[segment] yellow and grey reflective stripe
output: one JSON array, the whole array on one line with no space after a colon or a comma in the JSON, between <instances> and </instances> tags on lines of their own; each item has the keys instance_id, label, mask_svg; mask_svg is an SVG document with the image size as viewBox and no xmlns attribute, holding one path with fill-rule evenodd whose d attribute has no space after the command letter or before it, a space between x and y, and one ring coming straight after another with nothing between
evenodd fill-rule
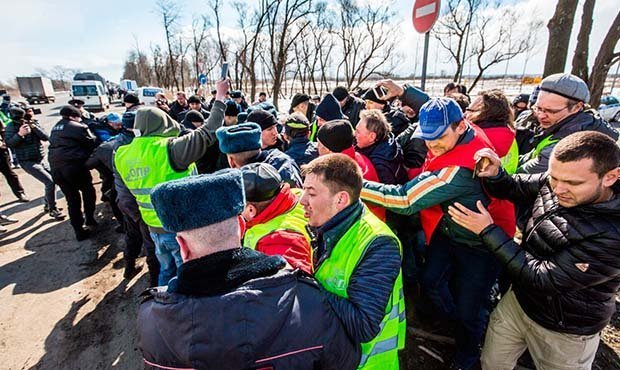
<instances>
[{"instance_id":1,"label":"yellow and grey reflective stripe","mask_svg":"<svg viewBox=\"0 0 620 370\"><path fill-rule=\"evenodd\" d=\"M151 203L145 202L141 202L136 200L136 203L141 207L147 209L154 209L154 207Z\"/></svg>"},{"instance_id":2,"label":"yellow and grey reflective stripe","mask_svg":"<svg viewBox=\"0 0 620 370\"><path fill-rule=\"evenodd\" d=\"M306 124L298 122L286 122L286 126L296 129L306 129L309 127Z\"/></svg>"},{"instance_id":3,"label":"yellow and grey reflective stripe","mask_svg":"<svg viewBox=\"0 0 620 370\"><path fill-rule=\"evenodd\" d=\"M362 354L360 362L358 368L364 367L370 357L377 355L394 350L398 350L398 335L389 338L381 341L378 341L375 345L372 350L369 354Z\"/></svg>"},{"instance_id":4,"label":"yellow and grey reflective stripe","mask_svg":"<svg viewBox=\"0 0 620 370\"><path fill-rule=\"evenodd\" d=\"M129 189L132 194L135 195L150 195L152 188L140 188L136 189Z\"/></svg>"}]
</instances>

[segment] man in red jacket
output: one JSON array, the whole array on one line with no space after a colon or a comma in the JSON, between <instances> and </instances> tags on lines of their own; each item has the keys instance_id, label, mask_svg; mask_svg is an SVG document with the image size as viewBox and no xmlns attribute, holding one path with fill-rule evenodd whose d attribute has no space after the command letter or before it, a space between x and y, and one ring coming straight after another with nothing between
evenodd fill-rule
<instances>
[{"instance_id":1,"label":"man in red jacket","mask_svg":"<svg viewBox=\"0 0 620 370\"><path fill-rule=\"evenodd\" d=\"M246 198L246 205L242 215L246 222L247 229L243 239L243 246L254 249L269 255L282 255L291 266L312 274L312 251L310 245L310 237L305 227L307 220L298 199L299 189L291 190L290 185L283 182L275 167L266 163L252 163L241 168Z\"/></svg>"}]
</instances>

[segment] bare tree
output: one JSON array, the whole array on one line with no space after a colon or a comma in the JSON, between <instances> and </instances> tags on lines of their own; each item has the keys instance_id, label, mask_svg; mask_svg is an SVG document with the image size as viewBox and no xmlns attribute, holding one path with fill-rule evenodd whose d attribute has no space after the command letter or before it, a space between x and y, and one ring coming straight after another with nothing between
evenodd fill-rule
<instances>
[{"instance_id":1,"label":"bare tree","mask_svg":"<svg viewBox=\"0 0 620 370\"><path fill-rule=\"evenodd\" d=\"M211 23L209 19L205 14L199 17L195 17L192 21L192 41L193 61L195 74L195 78L198 79L201 72L205 64L200 62L202 57L201 52L206 42L209 27L211 27Z\"/></svg>"},{"instance_id":2,"label":"bare tree","mask_svg":"<svg viewBox=\"0 0 620 370\"><path fill-rule=\"evenodd\" d=\"M245 4L237 2L233 5L239 15L238 24L243 33L243 44L240 50L243 71L247 74L249 82L251 99L255 99L257 86L258 74L257 62L259 58L259 52L263 39L262 34L266 26L267 21L269 18L269 13L279 0L260 0L257 7L254 11L249 22L245 21L248 19L247 14L244 10Z\"/></svg>"},{"instance_id":3,"label":"bare tree","mask_svg":"<svg viewBox=\"0 0 620 370\"><path fill-rule=\"evenodd\" d=\"M340 12L340 26L336 31L342 50L342 62L338 65L338 70L343 69L345 86L349 89L358 87L381 68L385 67L393 55L396 45L397 34L393 31L393 26L390 22L394 17L394 13L391 9L391 4L383 4L375 5L371 3L361 6L351 0L339 0Z\"/></svg>"},{"instance_id":4,"label":"bare tree","mask_svg":"<svg viewBox=\"0 0 620 370\"><path fill-rule=\"evenodd\" d=\"M530 21L526 28L530 31L524 34L515 32L515 28L518 24L519 16L512 8L506 7L499 16L487 14L477 18L477 24L471 28L477 32L472 38L472 53L478 69L478 73L470 85L468 91L473 89L488 69L493 65L507 61L519 55L530 51L535 45L535 38L532 36L542 27L542 23L536 20ZM514 34L520 34L515 38Z\"/></svg>"},{"instance_id":5,"label":"bare tree","mask_svg":"<svg viewBox=\"0 0 620 370\"><path fill-rule=\"evenodd\" d=\"M210 0L210 7L214 14L215 18L216 27L217 39L219 50L220 57L222 61L226 61L228 53L228 46L224 41L221 34L221 10L222 4L221 0Z\"/></svg>"},{"instance_id":6,"label":"bare tree","mask_svg":"<svg viewBox=\"0 0 620 370\"><path fill-rule=\"evenodd\" d=\"M619 11L602 43L594 63L591 74L589 79L590 83L589 85L591 94L590 103L593 107L598 107L608 72L611 66L620 61L620 52L614 51L620 39L620 11Z\"/></svg>"},{"instance_id":7,"label":"bare tree","mask_svg":"<svg viewBox=\"0 0 620 370\"><path fill-rule=\"evenodd\" d=\"M158 0L157 7L160 15L161 15L166 37L166 41L168 50L168 67L170 70L170 75L177 90L179 89L179 85L177 77L175 53L173 51L173 43L175 38L180 17L180 9L178 5L171 0Z\"/></svg>"},{"instance_id":8,"label":"bare tree","mask_svg":"<svg viewBox=\"0 0 620 370\"><path fill-rule=\"evenodd\" d=\"M293 43L297 41L299 36L304 30L309 23L302 21L313 12L311 0L278 0L268 12L266 24L269 37L269 43L268 48L271 68L270 70L273 80L273 91L272 100L274 105L278 108L278 101L282 83L285 78L286 67L289 62L289 52Z\"/></svg>"},{"instance_id":9,"label":"bare tree","mask_svg":"<svg viewBox=\"0 0 620 370\"><path fill-rule=\"evenodd\" d=\"M462 76L465 62L472 56L472 52L468 52L467 43L475 17L482 5L482 0L447 0L447 12L439 18L431 33L438 42L441 47L447 51L450 58L457 67L452 81L457 82Z\"/></svg>"},{"instance_id":10,"label":"bare tree","mask_svg":"<svg viewBox=\"0 0 620 370\"><path fill-rule=\"evenodd\" d=\"M583 8L583 12L581 20L581 24L577 40L577 44L572 62L572 69L571 73L583 79L587 84L588 80L588 66L587 62L589 50L589 40L593 22L593 13L595 4L595 0L585 0Z\"/></svg>"},{"instance_id":11,"label":"bare tree","mask_svg":"<svg viewBox=\"0 0 620 370\"><path fill-rule=\"evenodd\" d=\"M549 21L547 25L549 32L549 38L544 67L543 77L556 73L560 73L564 72L567 56L568 48L578 1L579 0L559 0L556 6L555 12L553 16Z\"/></svg>"},{"instance_id":12,"label":"bare tree","mask_svg":"<svg viewBox=\"0 0 620 370\"><path fill-rule=\"evenodd\" d=\"M179 71L181 79L181 89L185 91L185 78L189 68L186 69L187 64L186 59L187 54L191 45L190 43L186 43L182 35L179 35L178 40L178 59Z\"/></svg>"}]
</instances>

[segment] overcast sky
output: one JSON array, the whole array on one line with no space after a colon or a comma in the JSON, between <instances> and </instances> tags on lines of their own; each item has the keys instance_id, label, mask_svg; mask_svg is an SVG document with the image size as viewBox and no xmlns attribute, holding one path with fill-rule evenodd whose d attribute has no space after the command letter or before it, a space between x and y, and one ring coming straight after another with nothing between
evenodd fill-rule
<instances>
[{"instance_id":1,"label":"overcast sky","mask_svg":"<svg viewBox=\"0 0 620 370\"><path fill-rule=\"evenodd\" d=\"M122 74L122 66L129 50L135 47L136 43L145 51L153 43L163 44L165 40L162 26L155 8L155 1L143 0L117 0L95 1L71 0L20 0L4 2L2 26L4 30L1 43L3 51L0 60L0 81L6 81L14 77L36 73L37 68L48 69L57 65L89 71L98 72L111 81L118 81ZM404 62L397 72L408 74L416 71L420 75L423 43L423 38L414 31L411 21L413 0L396 0L395 4L399 21L399 32L402 36L398 51L404 55ZM597 0L594 12L594 23L590 41L590 67L593 62L599 47L618 10L619 0ZM545 24L552 15L557 1L525 0L520 1L510 0L501 2L514 7L524 17L538 16ZM526 73L542 74L548 34L544 26L537 35L537 46L528 57ZM428 70L430 74L452 73L452 69L446 54L437 47L437 42L431 38ZM207 0L186 0L181 2L184 13L183 25L189 26L192 14L208 13ZM583 0L580 0L572 35L567 66L569 71L580 23ZM508 73L521 74L524 67L525 56L511 60L508 66ZM237 16L227 9L226 26L234 29ZM492 74L503 74L506 69L505 62L488 72ZM464 73L469 71L467 64Z\"/></svg>"}]
</instances>

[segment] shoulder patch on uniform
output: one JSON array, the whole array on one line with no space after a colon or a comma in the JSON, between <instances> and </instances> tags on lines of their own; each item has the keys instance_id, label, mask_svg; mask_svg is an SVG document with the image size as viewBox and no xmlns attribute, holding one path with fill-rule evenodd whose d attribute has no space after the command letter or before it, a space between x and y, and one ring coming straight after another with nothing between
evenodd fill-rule
<instances>
[{"instance_id":1,"label":"shoulder patch on uniform","mask_svg":"<svg viewBox=\"0 0 620 370\"><path fill-rule=\"evenodd\" d=\"M587 271L589 267L589 263L575 263L575 265L580 271L585 272Z\"/></svg>"}]
</instances>

